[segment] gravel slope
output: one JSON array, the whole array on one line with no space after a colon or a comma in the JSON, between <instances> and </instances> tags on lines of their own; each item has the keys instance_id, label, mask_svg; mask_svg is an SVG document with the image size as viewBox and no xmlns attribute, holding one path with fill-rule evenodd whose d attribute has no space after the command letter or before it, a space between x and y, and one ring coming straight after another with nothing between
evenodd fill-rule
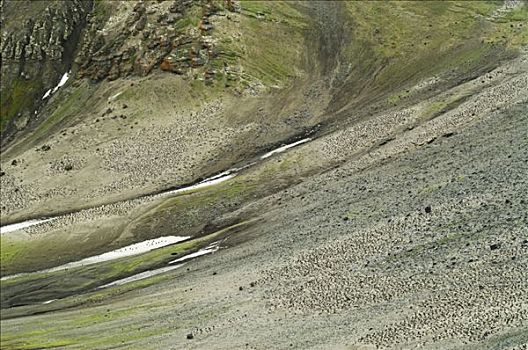
<instances>
[{"instance_id":1,"label":"gravel slope","mask_svg":"<svg viewBox=\"0 0 528 350\"><path fill-rule=\"evenodd\" d=\"M513 51L496 56L481 55L486 66L431 77L427 66L424 80L370 95L387 71L363 72L364 81L354 79L354 68L347 65L347 50L336 52L350 38L341 2L299 3L296 8L316 24L305 35L307 56L302 67L314 65L313 82L306 76L284 91L257 97L238 109L236 99L203 101L152 121L117 117L122 113L143 113L152 106L108 99L119 85L98 92L97 119L109 105L115 110L99 121L77 116L79 123L50 143L51 149L27 149L16 165L2 158L1 197L10 196L1 213L11 221L25 216L70 210L74 212L42 225L2 235L2 275L48 268L160 236L192 236L190 241L139 255L48 274L27 274L2 282L1 349L387 349L528 349L528 47L512 60ZM171 197L141 197L137 195L185 182L258 159L270 146L317 125L310 141L246 167L234 178L209 188ZM486 19L500 22L522 3L509 1ZM175 86L177 80L148 78L135 85L140 94L156 84ZM365 109L355 108L350 93L361 86L365 100ZM102 164L124 177L118 181L95 170ZM496 33L516 35L521 25L516 22ZM127 138L112 138L123 127L133 127ZM92 144L91 134L101 131L104 144ZM257 18L267 22L257 3L250 3ZM184 260L185 265L173 270L167 262ZM167 98L163 106L172 111L173 103ZM49 189L61 185L64 191L58 194ZM380 20L372 10L366 20ZM209 254L198 256L204 248L213 246ZM149 274L153 276L128 283L123 283ZM488 5L473 2L475 10ZM361 51L359 57L367 59L370 53ZM30 188L42 184L43 193ZM365 25L355 12L358 27ZM69 150L75 138L78 149ZM78 211L102 203L113 203Z\"/></svg>"},{"instance_id":2,"label":"gravel slope","mask_svg":"<svg viewBox=\"0 0 528 350\"><path fill-rule=\"evenodd\" d=\"M508 74L454 109L420 126L426 132L419 143L412 132L405 132L375 150L348 158L335 169L306 178L300 184L254 202L238 211L258 212L262 223L225 239L220 250L187 263L186 267L167 274L169 278L147 287L116 294L94 305L2 321L3 344L19 344L10 335L43 345L42 331L46 340L66 348L197 349L367 349L376 348L477 349L525 349L528 342L528 218L526 209L528 200L528 96L514 86L526 86L526 57L503 68ZM296 154L353 144L354 138L331 135L282 154L278 160L285 161ZM456 127L456 131L434 127L443 122Z\"/></svg>"}]
</instances>

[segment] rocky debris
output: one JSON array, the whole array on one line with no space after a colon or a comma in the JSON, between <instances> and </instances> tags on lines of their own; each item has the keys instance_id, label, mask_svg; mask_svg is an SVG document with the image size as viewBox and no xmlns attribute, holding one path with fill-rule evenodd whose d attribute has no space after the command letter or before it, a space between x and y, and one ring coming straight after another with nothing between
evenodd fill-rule
<instances>
[{"instance_id":1,"label":"rocky debris","mask_svg":"<svg viewBox=\"0 0 528 350\"><path fill-rule=\"evenodd\" d=\"M490 250L496 250L500 248L501 246L501 244L499 243L495 243L493 244L492 244L489 246Z\"/></svg>"},{"instance_id":2,"label":"rocky debris","mask_svg":"<svg viewBox=\"0 0 528 350\"><path fill-rule=\"evenodd\" d=\"M51 150L51 146L47 145L42 145L41 147L37 149L37 151L41 151L46 152L50 150Z\"/></svg>"},{"instance_id":3,"label":"rocky debris","mask_svg":"<svg viewBox=\"0 0 528 350\"><path fill-rule=\"evenodd\" d=\"M237 10L233 1L210 0L201 2L185 1L148 2L138 1L132 5L128 2L117 2L95 1L92 10L90 1L75 0L50 3L42 15L34 19L27 19L21 31L3 32L1 45L2 59L2 108L8 110L10 105L18 105L10 91L10 87L20 79L30 82L32 86L25 91L30 95L23 101L31 101L21 110L13 111L13 121L8 129L14 132L14 125L21 129L34 119L34 112L42 102L41 98L49 88L54 86L62 74L74 67L73 74L75 79L87 78L95 82L106 79L110 81L129 76L144 76L157 69L202 80L209 84L214 82L217 71L214 67L223 65L216 46L218 38L212 36L214 29L214 17L221 12ZM201 12L200 23L188 23L188 15ZM239 77L234 69L227 73L229 83L225 86L232 86L232 82ZM124 16L124 20L115 21L118 16Z\"/></svg>"},{"instance_id":4,"label":"rocky debris","mask_svg":"<svg viewBox=\"0 0 528 350\"><path fill-rule=\"evenodd\" d=\"M89 11L89 4L85 1L75 0L65 2L61 2L60 6L48 6L39 17L25 20L22 27L24 29L11 32L3 32L1 50L3 63L11 61L15 61L21 63L28 61L55 60L60 60L64 58L65 50L65 46L69 39L75 39L72 36L82 23ZM19 70L23 72L23 65Z\"/></svg>"},{"instance_id":5,"label":"rocky debris","mask_svg":"<svg viewBox=\"0 0 528 350\"><path fill-rule=\"evenodd\" d=\"M69 172L75 169L81 169L86 163L86 159L76 156L64 156L59 159L51 162L46 172L49 175L54 175L61 174L65 172Z\"/></svg>"},{"instance_id":6,"label":"rocky debris","mask_svg":"<svg viewBox=\"0 0 528 350\"><path fill-rule=\"evenodd\" d=\"M357 342L381 348L406 347L419 342L425 347L455 340L465 344L475 344L499 337L509 329L524 328L528 315L525 307L528 285L524 283L526 264L526 246L521 245L527 232L528 215L519 203L526 197L527 180L521 178L525 168L520 142L509 144L511 128L518 128L522 117L518 117L511 127L499 127L523 106L505 116L496 116L474 127L469 134L464 130L464 141L452 139L439 145L404 155L388 163L363 171L345 170L352 162L340 167L333 176L324 178L310 186L300 185L285 206L268 214L273 221L267 232L281 231L268 240L281 239L284 250L274 252L287 257L289 252L295 250L296 242L302 241L299 254L266 271L259 283L263 286L270 312L287 313L294 320L299 313L304 319L329 320L328 324L339 324L350 315L358 315L350 324L353 329L343 328L342 337L357 332ZM415 210L417 199L435 204L435 221ZM356 219L345 226L334 213L345 206ZM444 187L431 192L414 194L406 188L427 188L428 183L446 183ZM517 150L512 158L496 158L496 151L506 148ZM463 181L447 181L453 172L474 175ZM356 323L373 318L373 324L358 332ZM505 192L503 182L506 178L515 179L515 184ZM416 169L432 169L418 179L415 175ZM473 149L471 161L461 154L466 149ZM461 151L455 159L445 152L455 149ZM505 197L512 203L512 208L504 212ZM509 164L507 174L502 173L505 168L502 164ZM489 250L499 250L501 254L489 254ZM288 229L279 230L289 221ZM491 171L488 162L494 163ZM515 200L509 197L516 192Z\"/></svg>"},{"instance_id":7,"label":"rocky debris","mask_svg":"<svg viewBox=\"0 0 528 350\"><path fill-rule=\"evenodd\" d=\"M180 116L193 122L175 121L162 126L149 126L149 132L133 134L125 139L117 139L104 144L97 153L102 172L115 179L110 183L106 183L85 194L83 198L97 198L114 195L122 191L127 191L162 183L185 183L191 180L182 174L197 171L201 162L228 150L229 141L244 130L222 128L221 132L206 128L199 122L208 120L210 115L216 115L221 108L221 104L214 103L207 106L201 111L199 117ZM520 99L528 85L528 81L525 76L514 74L508 69L501 68L504 72L494 74L494 85L467 100L464 104L431 121L426 125L416 125L420 118L419 108L414 107L371 117L329 135L313 142L319 144L314 151L317 156L337 163L372 148L367 157L363 157L355 164L359 169L369 166L372 159L388 159L414 147L435 147L439 144L458 138L444 138L432 145L426 145L424 139L429 139L432 134L442 135L460 125L465 125L487 114L494 102L501 105ZM71 191L54 188L53 192L34 181L27 189L33 199L25 202L22 207L36 206L40 202L49 199L49 193L57 193L57 201ZM379 142L402 127L412 125L413 129L405 132L405 140L399 137L392 142L378 149L374 148ZM5 212L10 213L20 207L22 201L11 202L10 197L4 197L3 204L6 208ZM65 172L61 166L43 167L45 174L52 176ZM90 148L90 139L78 139L75 143ZM105 122L92 124L102 130L106 126ZM416 208L423 208L430 203L420 203ZM83 168L83 164L73 165L76 170ZM118 109L119 105L110 107L113 111ZM351 215L347 224L355 221ZM247 131L254 132L249 124ZM123 119L123 126L130 127ZM193 145L194 151L189 150L189 145ZM427 146L417 146L423 143Z\"/></svg>"}]
</instances>

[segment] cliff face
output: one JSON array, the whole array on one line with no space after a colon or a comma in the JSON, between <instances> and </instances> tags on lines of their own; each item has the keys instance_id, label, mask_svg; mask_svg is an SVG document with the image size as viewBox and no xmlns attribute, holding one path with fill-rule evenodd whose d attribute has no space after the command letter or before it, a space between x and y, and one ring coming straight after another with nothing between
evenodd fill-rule
<instances>
[{"instance_id":1,"label":"cliff face","mask_svg":"<svg viewBox=\"0 0 528 350\"><path fill-rule=\"evenodd\" d=\"M1 120L2 144L4 144L15 131L24 127L36 113L46 91L56 85L62 75L71 68L74 53L82 31L86 22L86 17L91 10L94 2L85 0L59 1L23 1L1 0L2 13L1 64L2 81L1 86Z\"/></svg>"}]
</instances>

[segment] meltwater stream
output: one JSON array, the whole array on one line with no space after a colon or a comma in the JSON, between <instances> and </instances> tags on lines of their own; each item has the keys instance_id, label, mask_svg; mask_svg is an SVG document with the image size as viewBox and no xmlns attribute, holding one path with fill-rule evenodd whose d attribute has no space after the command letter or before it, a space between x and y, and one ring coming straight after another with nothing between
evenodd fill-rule
<instances>
[{"instance_id":1,"label":"meltwater stream","mask_svg":"<svg viewBox=\"0 0 528 350\"><path fill-rule=\"evenodd\" d=\"M122 248L55 267L39 271L2 276L1 281L37 273L46 273L70 269L76 267L89 265L124 257L141 254L149 251L189 239L190 237L166 236L148 240L127 246ZM103 288L120 285L139 280L173 270L182 266L187 260L204 255L216 252L219 248L219 242L215 242L207 247L169 262L167 266L153 270L147 271L119 280L114 281L98 288ZM148 196L149 197L157 197L171 195L215 185L233 178L242 170L257 164L257 161L240 168L233 168L213 176L195 184L181 188L166 191ZM52 218L34 219L21 222L0 227L0 234L17 231L29 227L41 224L55 220L62 216L58 216ZM272 156L272 155L284 152L289 149L312 140L311 138L306 138L290 144L285 145L266 153L259 158L263 160ZM50 300L44 303L50 303L56 300Z\"/></svg>"},{"instance_id":2,"label":"meltwater stream","mask_svg":"<svg viewBox=\"0 0 528 350\"><path fill-rule=\"evenodd\" d=\"M152 239L130 245L111 251L98 255L86 258L51 268L33 272L15 274L2 277L0 280L6 280L31 274L38 273L46 273L64 270L77 267L90 265L120 258L142 254L147 252L183 241L184 241L192 237L189 236L166 236Z\"/></svg>"},{"instance_id":3,"label":"meltwater stream","mask_svg":"<svg viewBox=\"0 0 528 350\"><path fill-rule=\"evenodd\" d=\"M155 197L172 195L215 185L233 178L242 170L257 164L259 162L255 162L240 168L233 168L213 176L195 184L177 189L173 189L152 195L146 197ZM33 219L0 227L0 234L3 234L16 231L33 226L39 225L48 222L55 220L62 216L55 217L38 219ZM263 160L304 143L312 141L312 138L306 138L289 144L284 145L266 153L259 158Z\"/></svg>"},{"instance_id":4,"label":"meltwater stream","mask_svg":"<svg viewBox=\"0 0 528 350\"><path fill-rule=\"evenodd\" d=\"M48 218L46 219L35 219L22 222L13 224L7 225L0 227L0 234L21 230L21 229L29 227L47 222L54 220L56 218Z\"/></svg>"}]
</instances>

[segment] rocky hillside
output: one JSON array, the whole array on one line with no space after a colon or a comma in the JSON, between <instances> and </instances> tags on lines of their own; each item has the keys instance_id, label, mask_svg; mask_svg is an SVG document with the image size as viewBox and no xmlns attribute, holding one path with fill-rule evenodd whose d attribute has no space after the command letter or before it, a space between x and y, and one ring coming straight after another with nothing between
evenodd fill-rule
<instances>
[{"instance_id":1,"label":"rocky hillside","mask_svg":"<svg viewBox=\"0 0 528 350\"><path fill-rule=\"evenodd\" d=\"M216 69L225 70L224 65L213 60L220 54L209 36L213 28L209 17L221 11L236 11L235 4L209 1L197 2L189 1L123 2L83 0L67 1L2 1L2 60L2 133L5 146L11 135L31 122L47 97L45 92L55 86L63 73L73 69L76 79L87 78L93 82L131 76L145 76L156 68L179 74L188 74L191 69L202 68L199 73L208 81L215 78Z\"/></svg>"},{"instance_id":2,"label":"rocky hillside","mask_svg":"<svg viewBox=\"0 0 528 350\"><path fill-rule=\"evenodd\" d=\"M8 349L60 348L217 349L372 349L376 348L479 349L525 349L526 339L527 199L528 69L528 4L523 1L331 1L117 0L28 1L2 0L2 83L0 188L1 202L1 347Z\"/></svg>"},{"instance_id":3,"label":"rocky hillside","mask_svg":"<svg viewBox=\"0 0 528 350\"><path fill-rule=\"evenodd\" d=\"M384 110L413 103L491 70L502 60L511 58L526 39L527 28L522 19L526 9L518 6L507 12L495 12L500 6L483 2L418 4L404 3L391 7L378 3L309 3L205 1L100 1L92 2L62 1L18 3L32 10L17 12L15 2L4 1L3 53L3 68L11 78L2 80L2 121L3 125L2 194L7 198L2 207L5 222L34 216L54 214L135 197L195 181L226 169L276 144L313 132L330 132L343 125L371 117ZM28 20L27 31L16 30L17 18L28 14L43 15L40 20ZM435 109L445 110L452 102L440 102ZM386 26L386 15L395 20ZM25 77L31 69L35 77ZM34 40L46 41L41 47ZM94 171L103 176L93 177Z\"/></svg>"},{"instance_id":4,"label":"rocky hillside","mask_svg":"<svg viewBox=\"0 0 528 350\"><path fill-rule=\"evenodd\" d=\"M7 144L9 137L18 129L23 129L35 116L39 107L42 103L41 98L49 88L55 86L64 72L69 70L88 15L92 10L92 2L79 0L69 1L5 1L0 1L2 29L1 38L1 67L2 81L0 88L2 103L0 130L2 134L2 145Z\"/></svg>"}]
</instances>

